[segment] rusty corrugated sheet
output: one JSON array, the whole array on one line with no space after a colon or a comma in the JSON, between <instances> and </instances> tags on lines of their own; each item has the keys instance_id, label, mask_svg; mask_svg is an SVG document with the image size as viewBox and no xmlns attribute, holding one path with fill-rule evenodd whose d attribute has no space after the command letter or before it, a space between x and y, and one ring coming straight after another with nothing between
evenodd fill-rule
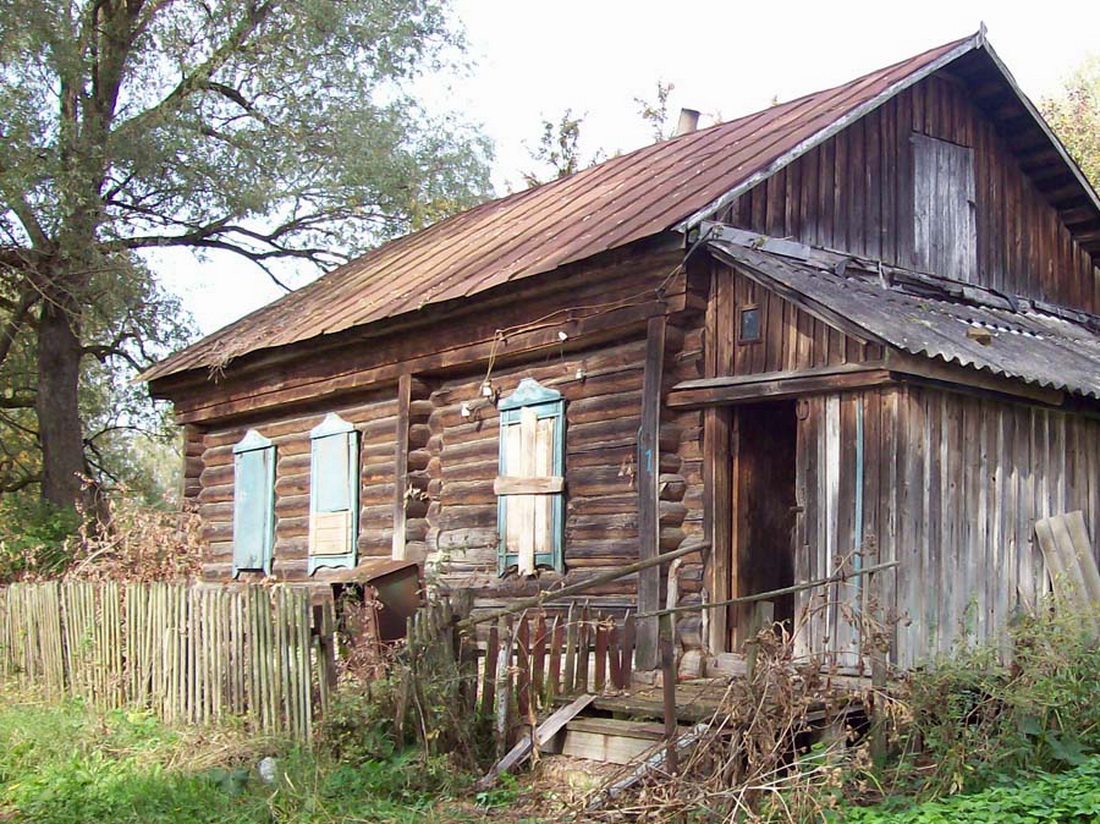
<instances>
[{"instance_id":1,"label":"rusty corrugated sheet","mask_svg":"<svg viewBox=\"0 0 1100 824\"><path fill-rule=\"evenodd\" d=\"M767 287L783 287L843 318L871 339L913 355L937 359L1042 387L1100 399L1100 337L1085 325L1043 310L1041 303L988 296L976 301L946 299L934 296L929 288L886 284L877 272L838 275L826 265L786 257L725 240L711 240L707 245L718 257ZM988 344L971 336L971 329L989 333ZM957 283L957 293L966 294L967 286Z\"/></svg>"},{"instance_id":2,"label":"rusty corrugated sheet","mask_svg":"<svg viewBox=\"0 0 1100 824\"><path fill-rule=\"evenodd\" d=\"M140 378L148 381L186 370L215 366L252 351L292 344L416 310L428 305L478 293L502 284L542 273L668 230L710 208L733 191L763 179L897 91L983 43L980 35L948 43L840 86L784 103L742 118L634 151L565 178L483 205L375 249L194 344L146 371Z\"/></svg>"}]
</instances>

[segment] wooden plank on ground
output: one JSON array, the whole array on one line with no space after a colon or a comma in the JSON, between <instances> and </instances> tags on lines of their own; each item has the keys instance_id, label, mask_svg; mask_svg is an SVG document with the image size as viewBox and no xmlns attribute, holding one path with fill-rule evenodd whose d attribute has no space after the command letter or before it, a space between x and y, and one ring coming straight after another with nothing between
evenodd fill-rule
<instances>
[{"instance_id":1,"label":"wooden plank on ground","mask_svg":"<svg viewBox=\"0 0 1100 824\"><path fill-rule=\"evenodd\" d=\"M535 730L534 742L541 747L551 739L571 720L582 711L595 699L594 695L584 694L579 696L566 706L556 711ZM506 773L522 762L533 750L531 735L526 735L476 783L478 791L487 789L493 785L502 773Z\"/></svg>"}]
</instances>

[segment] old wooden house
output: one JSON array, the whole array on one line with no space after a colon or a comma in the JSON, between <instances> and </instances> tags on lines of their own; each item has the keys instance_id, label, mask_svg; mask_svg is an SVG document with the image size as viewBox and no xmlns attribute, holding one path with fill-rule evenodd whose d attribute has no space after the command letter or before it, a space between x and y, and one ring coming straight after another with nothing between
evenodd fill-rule
<instances>
[{"instance_id":1,"label":"old wooden house","mask_svg":"<svg viewBox=\"0 0 1100 824\"><path fill-rule=\"evenodd\" d=\"M186 436L184 495L202 513L207 579L323 580L379 559L415 559L438 585L470 590L487 607L704 539L710 547L677 569L680 602L716 601L813 579L874 559L900 561L883 595L895 623L890 656L905 667L965 637L988 638L1048 587L1033 522L1052 513L1081 509L1094 536L1100 523L1100 200L980 32L835 87L623 155L563 179L493 201L378 248L185 349L144 373L155 397L171 399ZM844 654L855 643L844 604L858 604L859 579L839 584L800 632L803 648ZM653 568L586 593L586 600L614 611L663 607L668 568ZM736 649L745 634L744 612L732 607L679 621L680 643L717 652ZM811 603L809 592L778 603L778 618L792 620Z\"/></svg>"}]
</instances>

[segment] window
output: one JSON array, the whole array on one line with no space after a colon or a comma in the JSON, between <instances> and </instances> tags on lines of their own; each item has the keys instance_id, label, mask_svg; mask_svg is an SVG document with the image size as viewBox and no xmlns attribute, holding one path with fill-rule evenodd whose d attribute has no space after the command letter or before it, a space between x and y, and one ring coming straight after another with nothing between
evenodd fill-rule
<instances>
[{"instance_id":1,"label":"window","mask_svg":"<svg viewBox=\"0 0 1100 824\"><path fill-rule=\"evenodd\" d=\"M521 575L532 575L537 567L545 565L563 573L564 490L564 401L560 393L542 386L532 379L524 379L511 395L500 402L500 438L499 475L494 486L498 499L499 552L498 571L501 575L514 566Z\"/></svg>"},{"instance_id":2,"label":"window","mask_svg":"<svg viewBox=\"0 0 1100 824\"><path fill-rule=\"evenodd\" d=\"M738 343L758 343L761 339L761 315L759 306L745 306L738 309Z\"/></svg>"},{"instance_id":3,"label":"window","mask_svg":"<svg viewBox=\"0 0 1100 824\"><path fill-rule=\"evenodd\" d=\"M311 469L308 573L312 573L322 567L354 567L356 563L359 489L358 476L358 434L352 425L335 414L329 414L311 433Z\"/></svg>"},{"instance_id":4,"label":"window","mask_svg":"<svg viewBox=\"0 0 1100 824\"><path fill-rule=\"evenodd\" d=\"M250 429L241 441L234 445L233 572L235 578L242 571L261 571L270 574L273 554L274 531L275 447L271 440Z\"/></svg>"},{"instance_id":5,"label":"window","mask_svg":"<svg viewBox=\"0 0 1100 824\"><path fill-rule=\"evenodd\" d=\"M977 273L977 247L975 209L975 183L973 149L922 135L913 134L912 138L914 166L914 266L923 271L973 283Z\"/></svg>"}]
</instances>

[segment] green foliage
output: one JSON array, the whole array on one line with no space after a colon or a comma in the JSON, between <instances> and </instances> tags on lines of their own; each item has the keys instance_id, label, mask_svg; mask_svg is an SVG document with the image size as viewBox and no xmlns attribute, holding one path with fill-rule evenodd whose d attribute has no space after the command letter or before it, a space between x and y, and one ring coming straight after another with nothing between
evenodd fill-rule
<instances>
[{"instance_id":1,"label":"green foliage","mask_svg":"<svg viewBox=\"0 0 1100 824\"><path fill-rule=\"evenodd\" d=\"M546 169L547 174L537 171L523 172L522 177L527 187L534 187L550 180L566 177L576 172L600 162L603 158L603 151L598 151L586 160L582 156L580 141L584 115L574 116L571 109L566 109L556 123L550 120L542 120L542 132L537 147L527 149L531 159Z\"/></svg>"},{"instance_id":2,"label":"green foliage","mask_svg":"<svg viewBox=\"0 0 1100 824\"><path fill-rule=\"evenodd\" d=\"M935 793L977 790L1016 772L1035 769L1058 770L1078 765L1087 753L1100 752L1100 680L1094 676L1100 669L1100 645L1076 617L1057 617L1053 611L1022 619L1011 630L1011 656L1006 664L1004 651L987 647L968 650L911 677L909 702L913 716L907 735L908 743L921 745L920 753L911 757L934 764L934 769L920 772L923 791Z\"/></svg>"},{"instance_id":3,"label":"green foliage","mask_svg":"<svg viewBox=\"0 0 1100 824\"><path fill-rule=\"evenodd\" d=\"M134 371L182 344L189 333L176 301L159 289L148 268L156 250L171 247L236 254L276 276L272 261L301 260L326 268L387 238L410 231L480 201L489 193L486 141L453 113L425 113L412 92L419 75L458 64L463 42L447 0L253 2L240 0L110 3L94 1L0 0L0 387L0 494L38 485L51 502L71 508L79 496L80 473L154 497L168 480L145 466L167 456L162 411L149 408L142 389L128 385Z\"/></svg>"},{"instance_id":4,"label":"green foliage","mask_svg":"<svg viewBox=\"0 0 1100 824\"><path fill-rule=\"evenodd\" d=\"M0 581L8 581L27 575L52 576L64 568L71 559L71 553L64 542L75 533L79 525L78 518L71 511L58 509L25 491L0 497Z\"/></svg>"},{"instance_id":5,"label":"green foliage","mask_svg":"<svg viewBox=\"0 0 1100 824\"><path fill-rule=\"evenodd\" d=\"M897 804L843 810L834 814L833 820L856 824L1032 824L1036 822L1100 822L1100 758L1092 757L1070 771L1059 774L1043 774L1021 778L971 795L958 795L899 810Z\"/></svg>"},{"instance_id":6,"label":"green foliage","mask_svg":"<svg viewBox=\"0 0 1100 824\"><path fill-rule=\"evenodd\" d=\"M91 820L121 824L292 824L372 821L407 822L463 820L464 814L440 805L467 780L444 758L422 758L411 752L353 765L332 760L326 753L297 750L284 743L245 739L217 731L171 730L142 712L115 712L98 715L75 703L58 706L24 703L8 693L0 715L0 818L61 824L85 824ZM263 755L276 755L278 768L275 784L264 784L254 766Z\"/></svg>"},{"instance_id":7,"label":"green foliage","mask_svg":"<svg viewBox=\"0 0 1100 824\"><path fill-rule=\"evenodd\" d=\"M1040 107L1043 115L1070 152L1094 188L1100 189L1100 55L1085 60L1067 79L1060 94L1043 100Z\"/></svg>"},{"instance_id":8,"label":"green foliage","mask_svg":"<svg viewBox=\"0 0 1100 824\"><path fill-rule=\"evenodd\" d=\"M656 85L655 98L651 101L637 97L633 99L638 108L638 113L642 120L649 125L654 142L658 143L669 138L673 135L673 127L669 125L668 103L675 86L671 81L658 80Z\"/></svg>"}]
</instances>

